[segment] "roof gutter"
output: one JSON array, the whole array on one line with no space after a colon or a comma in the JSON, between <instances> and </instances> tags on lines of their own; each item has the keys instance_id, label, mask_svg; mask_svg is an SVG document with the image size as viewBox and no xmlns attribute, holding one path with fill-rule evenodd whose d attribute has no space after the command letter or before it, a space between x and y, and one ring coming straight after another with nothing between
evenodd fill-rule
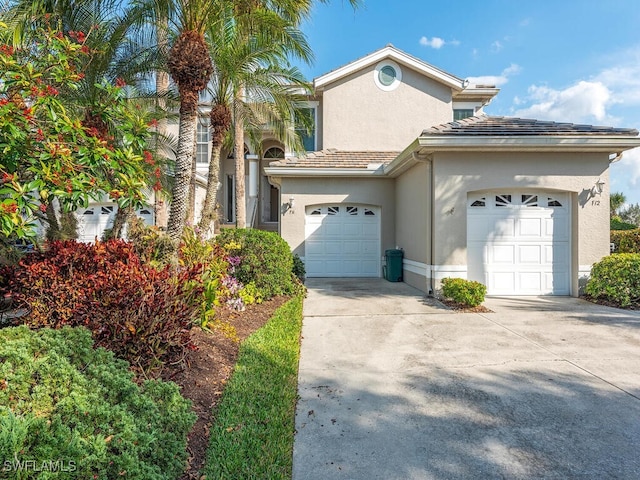
<instances>
[{"instance_id":1,"label":"roof gutter","mask_svg":"<svg viewBox=\"0 0 640 480\"><path fill-rule=\"evenodd\" d=\"M568 151L577 152L583 151L596 152L619 152L640 146L640 137L618 136L590 136L586 137L555 135L492 136L432 135L425 135L416 139L420 148L429 152L466 151L555 151L564 152Z\"/></svg>"},{"instance_id":2,"label":"roof gutter","mask_svg":"<svg viewBox=\"0 0 640 480\"><path fill-rule=\"evenodd\" d=\"M374 169L362 168L315 168L277 167L267 167L263 169L268 176L285 177L334 177L338 176L345 177L363 177L382 176L384 172L382 167Z\"/></svg>"}]
</instances>

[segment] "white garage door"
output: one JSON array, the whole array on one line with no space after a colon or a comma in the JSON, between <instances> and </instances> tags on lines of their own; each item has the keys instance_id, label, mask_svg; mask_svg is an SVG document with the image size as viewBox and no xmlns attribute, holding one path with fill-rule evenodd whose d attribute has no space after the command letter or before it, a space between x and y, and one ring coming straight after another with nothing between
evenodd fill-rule
<instances>
[{"instance_id":1,"label":"white garage door","mask_svg":"<svg viewBox=\"0 0 640 480\"><path fill-rule=\"evenodd\" d=\"M80 209L75 213L78 220L78 240L87 243L93 243L96 239L101 239L105 229L111 228L118 208L116 204L110 204L106 205L94 205L84 209ZM153 224L153 212L151 208L144 208L136 211L136 215L142 218L148 226Z\"/></svg>"},{"instance_id":2,"label":"white garage door","mask_svg":"<svg viewBox=\"0 0 640 480\"><path fill-rule=\"evenodd\" d=\"M380 208L369 206L337 204L307 207L305 219L305 264L307 276L312 277L379 277L381 273L380 236Z\"/></svg>"},{"instance_id":3,"label":"white garage door","mask_svg":"<svg viewBox=\"0 0 640 480\"><path fill-rule=\"evenodd\" d=\"M489 295L568 295L570 291L570 223L569 198L566 194L542 192L509 192L505 193L486 193L469 197L467 216L468 278L485 284Z\"/></svg>"}]
</instances>

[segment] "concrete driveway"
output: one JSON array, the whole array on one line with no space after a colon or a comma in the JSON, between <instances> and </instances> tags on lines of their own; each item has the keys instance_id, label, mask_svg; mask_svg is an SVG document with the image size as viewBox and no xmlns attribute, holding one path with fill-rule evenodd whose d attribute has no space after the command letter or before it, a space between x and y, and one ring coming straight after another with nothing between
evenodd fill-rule
<instances>
[{"instance_id":1,"label":"concrete driveway","mask_svg":"<svg viewBox=\"0 0 640 480\"><path fill-rule=\"evenodd\" d=\"M293 480L368 479L640 479L640 313L598 306L570 297L491 298L485 304L494 313L454 314L403 283L390 283L380 279L309 279L309 294L306 301L300 366Z\"/></svg>"}]
</instances>

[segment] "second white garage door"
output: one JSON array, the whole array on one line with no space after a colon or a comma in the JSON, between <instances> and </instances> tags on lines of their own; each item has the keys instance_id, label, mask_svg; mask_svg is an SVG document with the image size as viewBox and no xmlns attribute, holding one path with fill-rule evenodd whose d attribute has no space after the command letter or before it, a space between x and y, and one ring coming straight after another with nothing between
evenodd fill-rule
<instances>
[{"instance_id":1,"label":"second white garage door","mask_svg":"<svg viewBox=\"0 0 640 480\"><path fill-rule=\"evenodd\" d=\"M377 277L381 276L380 223L380 211L378 207L357 205L335 204L306 207L305 218L305 264L307 277Z\"/></svg>"},{"instance_id":2,"label":"second white garage door","mask_svg":"<svg viewBox=\"0 0 640 480\"><path fill-rule=\"evenodd\" d=\"M493 295L570 295L570 215L568 195L563 193L535 192L509 192L505 193L488 193L469 197L467 221L468 278L482 282L487 286L487 293Z\"/></svg>"}]
</instances>

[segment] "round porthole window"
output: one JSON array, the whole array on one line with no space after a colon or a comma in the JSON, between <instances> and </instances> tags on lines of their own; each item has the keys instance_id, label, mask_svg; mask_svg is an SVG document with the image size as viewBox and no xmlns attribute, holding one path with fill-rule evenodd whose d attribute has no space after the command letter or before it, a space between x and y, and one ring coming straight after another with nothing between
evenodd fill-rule
<instances>
[{"instance_id":1,"label":"round porthole window","mask_svg":"<svg viewBox=\"0 0 640 480\"><path fill-rule=\"evenodd\" d=\"M394 81L396 77L396 72L394 68L390 65L386 65L379 71L378 76L379 80L383 85L387 86L391 85Z\"/></svg>"},{"instance_id":2,"label":"round porthole window","mask_svg":"<svg viewBox=\"0 0 640 480\"><path fill-rule=\"evenodd\" d=\"M401 72L400 68L396 63L388 60L379 63L376 67L374 73L374 81L379 88L385 91L390 91L395 89L400 84L401 78Z\"/></svg>"}]
</instances>

